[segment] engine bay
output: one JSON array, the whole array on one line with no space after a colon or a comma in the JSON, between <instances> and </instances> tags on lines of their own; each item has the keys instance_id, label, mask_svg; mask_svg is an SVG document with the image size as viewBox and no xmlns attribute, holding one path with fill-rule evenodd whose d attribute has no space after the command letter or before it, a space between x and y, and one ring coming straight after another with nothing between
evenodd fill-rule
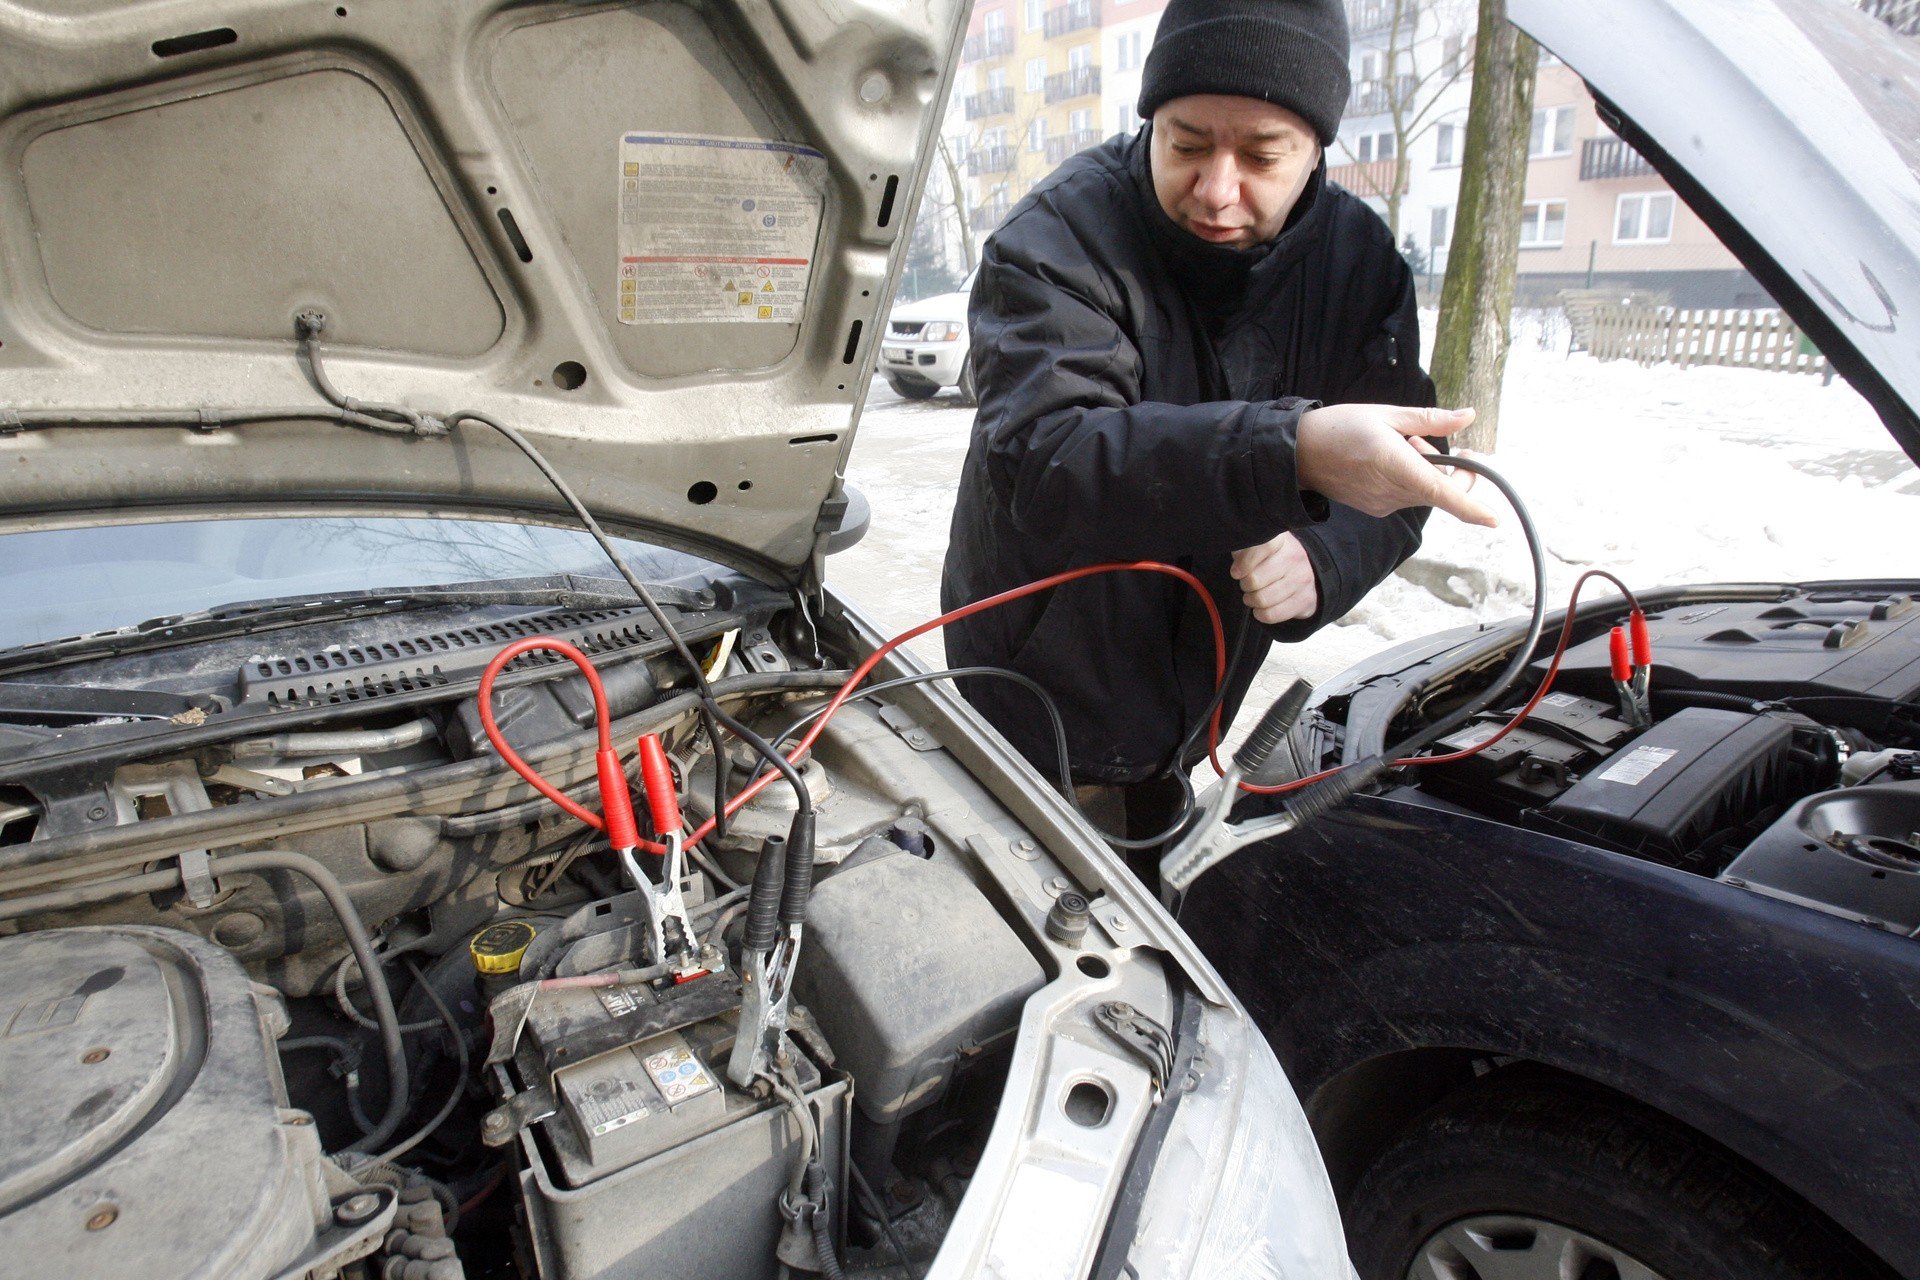
<instances>
[{"instance_id":1,"label":"engine bay","mask_svg":"<svg viewBox=\"0 0 1920 1280\"><path fill-rule=\"evenodd\" d=\"M1910 586L1837 584L1818 587L1702 589L1647 598L1644 626L1655 658L1640 696L1611 651L1610 631L1629 621L1618 601L1581 608L1548 692L1534 701L1514 693L1433 743L1419 763L1398 770L1387 796L1416 805L1448 808L1679 869L1899 933L1920 930L1920 602ZM1484 684L1494 658L1470 641L1372 675L1326 699L1306 750L1331 764L1441 718ZM1518 684L1533 690L1549 677L1551 659L1539 657Z\"/></svg>"},{"instance_id":2,"label":"engine bay","mask_svg":"<svg viewBox=\"0 0 1920 1280\"><path fill-rule=\"evenodd\" d=\"M998 1115L1023 1016L1043 987L1074 991L1079 1041L1068 1118L1096 1137L1111 1192L1156 1077L1136 1047L1094 1017L1119 999L1140 1026L1174 1027L1179 999L1153 959L1112 940L1112 904L1084 868L1058 859L958 759L925 684L911 678L847 701L794 771L808 802L779 778L717 822L718 803L770 771L736 739L715 750L684 667L642 610L489 604L383 611L341 623L296 622L0 678L0 952L11 998L0 1006L0 1073L9 1083L7 1167L0 1175L0 1243L53 1273L83 1258L85 1274L371 1274L379 1277L926 1274L961 1207ZM716 696L752 735L787 746L848 676L850 632L798 626L792 598L739 577L662 593ZM550 652L500 659L530 636L560 637L592 655L615 742L658 740L671 799L698 833L684 847L636 802L648 836L674 852L632 860L504 769L478 709L482 668L501 667L489 704L498 732L565 795L592 800L596 691ZM808 844L799 910L758 912L762 883L796 894L788 842L804 824ZM164 1259L124 1245L149 1231L170 1233Z\"/></svg>"}]
</instances>

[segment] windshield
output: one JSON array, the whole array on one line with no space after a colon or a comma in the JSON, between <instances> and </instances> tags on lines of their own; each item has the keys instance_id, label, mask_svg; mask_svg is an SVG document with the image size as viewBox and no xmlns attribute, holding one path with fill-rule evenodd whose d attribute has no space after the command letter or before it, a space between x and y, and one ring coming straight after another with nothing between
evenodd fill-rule
<instances>
[{"instance_id":1,"label":"windshield","mask_svg":"<svg viewBox=\"0 0 1920 1280\"><path fill-rule=\"evenodd\" d=\"M0 595L12 603L0 615L0 649L130 625L148 619L236 603L339 592L409 588L563 573L610 577L615 572L598 545L584 531L525 524L450 519L329 517L221 519L108 526L0 535ZM643 580L659 581L720 572L717 565L688 554L618 538L614 541Z\"/></svg>"}]
</instances>

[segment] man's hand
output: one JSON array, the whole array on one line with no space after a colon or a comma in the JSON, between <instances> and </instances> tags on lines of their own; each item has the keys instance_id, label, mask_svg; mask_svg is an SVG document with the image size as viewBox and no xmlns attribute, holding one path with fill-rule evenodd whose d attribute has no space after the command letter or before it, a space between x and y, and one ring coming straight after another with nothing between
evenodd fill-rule
<instances>
[{"instance_id":1,"label":"man's hand","mask_svg":"<svg viewBox=\"0 0 1920 1280\"><path fill-rule=\"evenodd\" d=\"M1244 603L1251 609L1257 621L1268 625L1314 616L1320 608L1316 575L1304 547L1292 533L1284 532L1268 542L1235 552L1230 573L1241 585Z\"/></svg>"},{"instance_id":2,"label":"man's hand","mask_svg":"<svg viewBox=\"0 0 1920 1280\"><path fill-rule=\"evenodd\" d=\"M1450 410L1345 403L1310 410L1301 417L1297 438L1296 471L1301 487L1378 518L1409 507L1437 507L1468 523L1490 527L1498 525L1494 513L1465 494L1473 475L1460 470L1446 476L1422 456L1438 452L1421 437L1453 435L1473 422L1473 409Z\"/></svg>"}]
</instances>

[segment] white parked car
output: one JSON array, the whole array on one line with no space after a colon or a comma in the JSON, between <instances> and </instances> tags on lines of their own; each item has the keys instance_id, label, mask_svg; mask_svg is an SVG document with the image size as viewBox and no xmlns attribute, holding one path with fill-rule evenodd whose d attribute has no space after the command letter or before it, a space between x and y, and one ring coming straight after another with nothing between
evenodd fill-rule
<instances>
[{"instance_id":1,"label":"white parked car","mask_svg":"<svg viewBox=\"0 0 1920 1280\"><path fill-rule=\"evenodd\" d=\"M969 358L970 345L967 313L973 278L971 272L959 290L896 306L891 313L881 353L880 371L895 391L903 397L918 400L929 399L945 387L956 387L964 404L976 402Z\"/></svg>"}]
</instances>

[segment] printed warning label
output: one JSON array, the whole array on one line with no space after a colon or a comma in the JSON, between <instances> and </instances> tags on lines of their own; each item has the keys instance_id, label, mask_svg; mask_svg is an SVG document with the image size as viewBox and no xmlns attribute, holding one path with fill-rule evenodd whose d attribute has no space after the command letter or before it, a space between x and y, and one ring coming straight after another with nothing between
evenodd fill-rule
<instances>
[{"instance_id":1,"label":"printed warning label","mask_svg":"<svg viewBox=\"0 0 1920 1280\"><path fill-rule=\"evenodd\" d=\"M1552 693L1541 699L1541 705L1557 708L1564 708L1576 705L1580 700L1576 695L1565 693Z\"/></svg>"},{"instance_id":2,"label":"printed warning label","mask_svg":"<svg viewBox=\"0 0 1920 1280\"><path fill-rule=\"evenodd\" d=\"M1676 750L1649 746L1641 746L1633 749L1595 776L1599 780L1634 786L1639 784L1677 754Z\"/></svg>"},{"instance_id":3,"label":"printed warning label","mask_svg":"<svg viewBox=\"0 0 1920 1280\"><path fill-rule=\"evenodd\" d=\"M683 321L796 323L803 313L812 258L825 204L826 159L819 151L789 143L699 136L634 133L623 136L619 147L618 318L629 325Z\"/></svg>"}]
</instances>

